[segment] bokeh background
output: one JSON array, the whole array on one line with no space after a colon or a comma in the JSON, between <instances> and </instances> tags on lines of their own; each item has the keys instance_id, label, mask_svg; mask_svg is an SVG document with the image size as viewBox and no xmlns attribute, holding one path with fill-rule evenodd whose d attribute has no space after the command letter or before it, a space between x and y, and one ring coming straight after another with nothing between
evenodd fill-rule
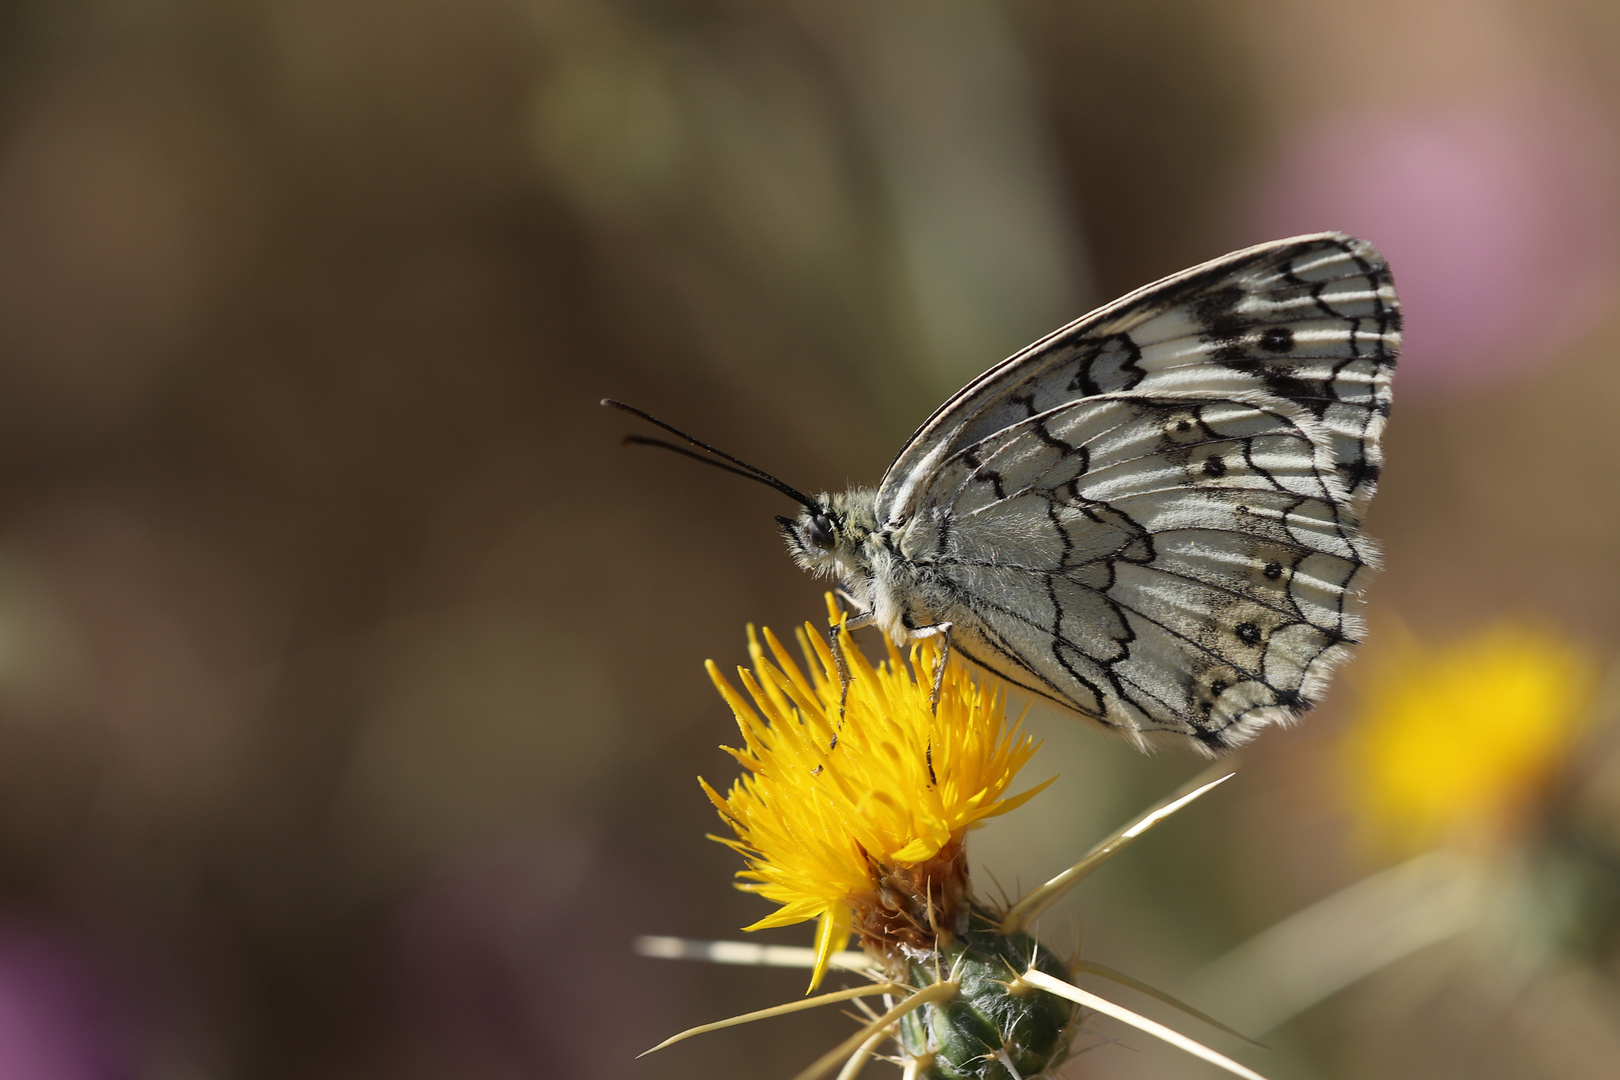
<instances>
[{"instance_id":1,"label":"bokeh background","mask_svg":"<svg viewBox=\"0 0 1620 1080\"><path fill-rule=\"evenodd\" d=\"M810 490L875 481L902 439L946 394L990 363L1111 296L1235 247L1300 232L1342 228L1373 240L1391 260L1409 317L1384 485L1370 517L1389 562L1372 595L1374 640L1445 639L1506 618L1545 628L1606 664L1620 638L1620 306L1620 5L1610 0L1378 0L1332 5L1263 0L234 0L15 0L0 7L0 1076L30 1080L790 1077L850 1029L830 1011L709 1036L637 1062L633 1055L677 1029L801 995L803 973L655 961L631 955L637 933L728 939L768 909L728 884L736 865L693 778L729 781L732 724L700 664L741 662L746 621L786 628L820 615L819 587L788 564L774 529L779 495L664 455L619 447L626 419L596 406L604 394L635 402ZM1045 921L1043 934L1172 991L1254 932L1390 863L1358 846L1337 763L1366 659L1309 722L1246 750L1236 780L1120 857ZM1610 951L1507 963L1508 950L1448 943L1417 952L1268 1033L1269 1055L1176 1020L1276 1079L1611 1076L1620 1065L1620 1003ZM1048 743L1028 777L1062 776L1053 789L972 842L980 884L1032 885L1202 767L1188 756L1150 758L1037 710L1029 722ZM1102 1022L1064 1076L1122 1079L1216 1074Z\"/></svg>"}]
</instances>

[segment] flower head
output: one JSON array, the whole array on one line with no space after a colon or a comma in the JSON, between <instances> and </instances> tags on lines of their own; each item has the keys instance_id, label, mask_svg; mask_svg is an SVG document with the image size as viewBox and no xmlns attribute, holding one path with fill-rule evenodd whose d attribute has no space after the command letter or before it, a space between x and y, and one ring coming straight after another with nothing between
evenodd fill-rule
<instances>
[{"instance_id":1,"label":"flower head","mask_svg":"<svg viewBox=\"0 0 1620 1080\"><path fill-rule=\"evenodd\" d=\"M886 661L873 667L857 649L845 648L851 678L840 718L841 681L830 649L809 624L796 636L807 663L803 669L770 630L748 636L752 670L739 667L740 691L709 662L710 676L736 717L745 746L728 750L746 771L723 797L704 781L702 786L736 836L719 840L741 853L749 864L738 885L782 906L748 930L818 919L817 960L811 985L818 985L830 957L854 930L873 953L893 957L898 944L930 949L936 936L963 932L968 912L964 832L978 822L1020 806L1045 785L1008 797L1007 788L1038 746L1016 721L1008 721L999 687L975 684L958 664L946 669L936 710L930 703L937 652L928 642L914 647L908 660L890 643Z\"/></svg>"},{"instance_id":2,"label":"flower head","mask_svg":"<svg viewBox=\"0 0 1620 1080\"><path fill-rule=\"evenodd\" d=\"M1410 641L1374 671L1346 744L1347 789L1364 838L1374 847L1406 855L1443 842L1487 842L1523 823L1526 807L1554 776L1588 715L1597 680L1592 659L1557 636L1505 623L1443 646Z\"/></svg>"},{"instance_id":3,"label":"flower head","mask_svg":"<svg viewBox=\"0 0 1620 1080\"><path fill-rule=\"evenodd\" d=\"M839 658L808 623L796 636L806 664L802 666L770 631L748 633L752 668L739 668L740 690L708 662L711 678L736 716L745 746L729 751L745 771L724 796L699 781L736 838L722 841L747 859L739 886L781 906L749 929L818 920L812 990L852 931L859 934L871 962L866 967L874 982L688 1029L654 1050L696 1034L805 1008L861 998L882 998L884 1012L862 1005L871 1021L799 1076L819 1080L843 1063L839 1076L852 1076L890 1039L907 1075L932 1080L1004 1080L1049 1075L1070 1056L1084 1008L1112 1016L1249 1080L1264 1078L1191 1039L1070 983L1079 970L1142 986L1101 965L1065 962L1033 936L1029 925L1051 902L1151 827L1226 780L1203 778L1092 848L1078 863L1003 910L977 900L968 888L965 831L1028 800L1047 784L1010 797L1006 791L1038 746L1005 712L1001 690L991 681L976 685L960 667L943 667L930 641L914 646L907 658L888 642L886 661L875 666L850 647ZM660 938L642 942L647 955L736 957L737 943L689 943Z\"/></svg>"}]
</instances>

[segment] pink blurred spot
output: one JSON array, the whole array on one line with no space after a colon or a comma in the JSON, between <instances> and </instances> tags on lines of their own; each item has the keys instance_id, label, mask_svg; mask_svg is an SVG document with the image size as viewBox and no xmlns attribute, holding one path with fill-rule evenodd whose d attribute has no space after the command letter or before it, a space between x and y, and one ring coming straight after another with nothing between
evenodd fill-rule
<instances>
[{"instance_id":1,"label":"pink blurred spot","mask_svg":"<svg viewBox=\"0 0 1620 1080\"><path fill-rule=\"evenodd\" d=\"M636 1055L668 1033L667 1002L677 996L679 973L670 965L644 964L630 957L630 940L657 917L657 906L646 903L644 879L603 852L577 843L539 840L504 844L462 854L446 863L399 911L394 934L394 973L401 1011L415 1041L439 1063L428 1075L501 1077L564 1076L580 1080L608 1080L631 1073Z\"/></svg>"},{"instance_id":2,"label":"pink blurred spot","mask_svg":"<svg viewBox=\"0 0 1620 1080\"><path fill-rule=\"evenodd\" d=\"M1610 290L1616 269L1616 224L1611 198L1614 154L1609 122L1576 101L1545 95L1513 102L1480 102L1406 116L1340 114L1301 132L1285 146L1279 165L1264 185L1258 223L1267 238L1334 228L1367 238L1389 258L1407 317L1401 386L1429 385L1509 372L1541 359L1594 323Z\"/></svg>"},{"instance_id":3,"label":"pink blurred spot","mask_svg":"<svg viewBox=\"0 0 1620 1080\"><path fill-rule=\"evenodd\" d=\"M115 1051L116 1005L103 977L74 949L44 933L15 927L0 928L0 1076L10 1080L105 1080L132 1075L133 1071L119 1065Z\"/></svg>"}]
</instances>

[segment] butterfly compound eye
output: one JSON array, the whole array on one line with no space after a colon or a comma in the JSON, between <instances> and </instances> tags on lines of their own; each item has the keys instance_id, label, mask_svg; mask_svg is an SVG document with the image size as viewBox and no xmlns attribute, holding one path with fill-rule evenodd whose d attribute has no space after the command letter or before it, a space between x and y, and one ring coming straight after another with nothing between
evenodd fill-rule
<instances>
[{"instance_id":1,"label":"butterfly compound eye","mask_svg":"<svg viewBox=\"0 0 1620 1080\"><path fill-rule=\"evenodd\" d=\"M824 513L816 513L811 517L806 530L807 537L812 544L823 549L830 549L834 544L834 527L830 516Z\"/></svg>"}]
</instances>

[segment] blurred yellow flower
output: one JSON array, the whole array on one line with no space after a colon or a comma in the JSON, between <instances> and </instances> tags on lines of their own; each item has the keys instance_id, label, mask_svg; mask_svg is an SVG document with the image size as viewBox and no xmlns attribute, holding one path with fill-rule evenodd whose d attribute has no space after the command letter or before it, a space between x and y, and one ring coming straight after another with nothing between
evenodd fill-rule
<instances>
[{"instance_id":1,"label":"blurred yellow flower","mask_svg":"<svg viewBox=\"0 0 1620 1080\"><path fill-rule=\"evenodd\" d=\"M827 642L808 625L795 636L808 662L809 678L769 628L764 631L764 648L750 626L749 653L754 669L738 668L745 695L725 679L711 660L707 670L738 721L745 749L727 749L746 771L725 796L699 781L737 839L714 838L743 854L750 868L738 874L742 887L782 906L747 930L819 920L812 988L819 984L830 957L856 930L878 953L898 941L930 947L912 937L952 933L966 916L966 865L961 838L972 824L1015 808L1047 785L1005 798L1005 790L1039 745L1005 714L1003 694L993 683L976 685L959 663L948 666L936 713L929 701L937 653L930 642L913 648L909 662L889 643L887 661L874 668L856 648L844 649L852 677L843 719L839 718L840 684Z\"/></svg>"},{"instance_id":2,"label":"blurred yellow flower","mask_svg":"<svg viewBox=\"0 0 1620 1080\"><path fill-rule=\"evenodd\" d=\"M1369 673L1356 721L1347 736L1344 757L1348 794L1363 841L1374 851L1405 856L1444 843L1487 846L1525 823L1526 810L1562 764L1589 713L1598 677L1592 658L1557 635L1505 623L1448 644L1431 646L1411 639Z\"/></svg>"}]
</instances>

